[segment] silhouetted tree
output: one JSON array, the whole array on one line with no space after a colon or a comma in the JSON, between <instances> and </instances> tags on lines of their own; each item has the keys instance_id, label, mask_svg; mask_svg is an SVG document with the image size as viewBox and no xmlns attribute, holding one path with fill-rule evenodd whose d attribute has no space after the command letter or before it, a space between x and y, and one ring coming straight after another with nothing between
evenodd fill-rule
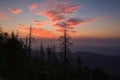
<instances>
[{"instance_id":1,"label":"silhouetted tree","mask_svg":"<svg viewBox=\"0 0 120 80\"><path fill-rule=\"evenodd\" d=\"M46 49L47 53L47 62L50 63L52 62L52 48L49 47L49 45Z\"/></svg>"},{"instance_id":2,"label":"silhouetted tree","mask_svg":"<svg viewBox=\"0 0 120 80\"><path fill-rule=\"evenodd\" d=\"M28 47L29 51L27 52L29 52L28 56L30 57L31 53L31 47L32 35L32 26L30 26L29 37L29 46Z\"/></svg>"},{"instance_id":3,"label":"silhouetted tree","mask_svg":"<svg viewBox=\"0 0 120 80\"><path fill-rule=\"evenodd\" d=\"M52 49L52 60L55 64L56 63L58 62L57 55L56 46L54 45Z\"/></svg>"},{"instance_id":4,"label":"silhouetted tree","mask_svg":"<svg viewBox=\"0 0 120 80\"><path fill-rule=\"evenodd\" d=\"M39 50L40 48L39 54L40 58L40 62L43 63L45 62L45 52L42 44L41 42L40 46Z\"/></svg>"},{"instance_id":5,"label":"silhouetted tree","mask_svg":"<svg viewBox=\"0 0 120 80\"><path fill-rule=\"evenodd\" d=\"M40 63L40 59L39 55L40 57L38 49L36 46L35 55L34 63L39 64Z\"/></svg>"},{"instance_id":6,"label":"silhouetted tree","mask_svg":"<svg viewBox=\"0 0 120 80\"><path fill-rule=\"evenodd\" d=\"M68 30L64 29L64 33L62 37L61 35L59 39L58 39L61 43L60 42L61 48L61 52L60 53L64 56L62 56L64 60L65 65L67 62L67 55L69 48L69 47L72 43L70 41L71 38L68 33Z\"/></svg>"},{"instance_id":7,"label":"silhouetted tree","mask_svg":"<svg viewBox=\"0 0 120 80\"><path fill-rule=\"evenodd\" d=\"M26 36L25 40L25 44L24 45L25 49L28 49L28 37Z\"/></svg>"}]
</instances>

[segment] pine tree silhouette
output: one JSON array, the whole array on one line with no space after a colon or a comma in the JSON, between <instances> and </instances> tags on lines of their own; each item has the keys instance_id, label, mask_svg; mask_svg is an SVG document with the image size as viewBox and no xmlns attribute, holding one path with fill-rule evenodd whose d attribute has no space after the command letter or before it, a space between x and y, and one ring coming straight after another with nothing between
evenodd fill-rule
<instances>
[{"instance_id":1,"label":"pine tree silhouette","mask_svg":"<svg viewBox=\"0 0 120 80\"><path fill-rule=\"evenodd\" d=\"M52 61L52 48L49 47L49 45L46 49L47 53L47 63L51 63Z\"/></svg>"},{"instance_id":2,"label":"pine tree silhouette","mask_svg":"<svg viewBox=\"0 0 120 80\"><path fill-rule=\"evenodd\" d=\"M29 38L29 43L28 50L29 48L28 54L29 52L28 56L31 57L31 47L32 35L32 26L30 25Z\"/></svg>"},{"instance_id":3,"label":"pine tree silhouette","mask_svg":"<svg viewBox=\"0 0 120 80\"><path fill-rule=\"evenodd\" d=\"M57 55L56 46L54 45L52 49L52 61L53 63L57 63L58 62Z\"/></svg>"},{"instance_id":4,"label":"pine tree silhouette","mask_svg":"<svg viewBox=\"0 0 120 80\"><path fill-rule=\"evenodd\" d=\"M41 41L40 47L39 50L40 48L39 54L40 58L40 62L43 63L45 62L45 52Z\"/></svg>"},{"instance_id":5,"label":"pine tree silhouette","mask_svg":"<svg viewBox=\"0 0 120 80\"><path fill-rule=\"evenodd\" d=\"M68 51L70 46L72 43L71 44L70 39L71 39L68 33L68 30L64 29L64 33L62 37L61 35L59 39L58 39L60 42L61 48L61 52L60 52L62 55L64 60L63 60L66 65L67 61L67 53L70 51Z\"/></svg>"}]
</instances>

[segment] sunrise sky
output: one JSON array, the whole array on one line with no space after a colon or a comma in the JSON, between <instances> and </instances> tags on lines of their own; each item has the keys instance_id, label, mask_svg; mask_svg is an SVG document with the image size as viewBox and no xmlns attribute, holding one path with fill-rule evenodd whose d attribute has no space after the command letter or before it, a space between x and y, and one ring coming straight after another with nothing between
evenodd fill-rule
<instances>
[{"instance_id":1,"label":"sunrise sky","mask_svg":"<svg viewBox=\"0 0 120 80\"><path fill-rule=\"evenodd\" d=\"M33 28L33 36L39 38L56 38L61 35L61 33L64 27L65 27L70 30L69 31L70 35L74 38L78 38L76 39L82 38L82 40L85 39L104 39L106 41L101 41L102 44L109 45L110 47L110 43L112 45L118 46L119 45L120 35L120 4L119 6L120 1L118 0L0 0L0 27L4 28L2 29L9 32L11 32L13 29L14 31L18 30L20 37L25 37L28 33L28 29L30 26L30 24ZM95 43L91 45L98 45L99 41L95 44ZM86 42L89 44L91 44L87 41L86 41L83 43L87 44ZM109 41L110 40L112 41L106 44L105 43ZM91 42L93 43L95 41L94 40ZM117 43L116 41L117 39Z\"/></svg>"}]
</instances>

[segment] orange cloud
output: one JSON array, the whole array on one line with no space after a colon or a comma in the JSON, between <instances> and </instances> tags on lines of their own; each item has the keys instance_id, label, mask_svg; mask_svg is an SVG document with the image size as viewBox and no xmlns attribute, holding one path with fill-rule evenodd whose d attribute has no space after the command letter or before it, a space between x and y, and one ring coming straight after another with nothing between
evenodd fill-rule
<instances>
[{"instance_id":1,"label":"orange cloud","mask_svg":"<svg viewBox=\"0 0 120 80\"><path fill-rule=\"evenodd\" d=\"M8 14L2 11L0 11L0 20L4 20L9 18Z\"/></svg>"},{"instance_id":2,"label":"orange cloud","mask_svg":"<svg viewBox=\"0 0 120 80\"><path fill-rule=\"evenodd\" d=\"M9 10L14 14L18 14L22 12L22 10L17 8L10 8Z\"/></svg>"},{"instance_id":3,"label":"orange cloud","mask_svg":"<svg viewBox=\"0 0 120 80\"><path fill-rule=\"evenodd\" d=\"M34 20L32 21L33 25L33 26L38 27L43 27L46 23L45 22L41 22L38 20Z\"/></svg>"},{"instance_id":4,"label":"orange cloud","mask_svg":"<svg viewBox=\"0 0 120 80\"><path fill-rule=\"evenodd\" d=\"M52 32L47 30L35 28L32 28L32 36L34 37L47 38L56 38L58 36L56 35ZM18 27L18 29L22 34L22 32L25 33L23 32L29 33L29 27L24 27L20 26L22 27ZM24 33L23 37L25 35ZM27 33L27 35L28 35L28 34Z\"/></svg>"},{"instance_id":5,"label":"orange cloud","mask_svg":"<svg viewBox=\"0 0 120 80\"><path fill-rule=\"evenodd\" d=\"M39 3L34 3L28 7L30 8L28 9L32 10L37 9L39 7Z\"/></svg>"}]
</instances>

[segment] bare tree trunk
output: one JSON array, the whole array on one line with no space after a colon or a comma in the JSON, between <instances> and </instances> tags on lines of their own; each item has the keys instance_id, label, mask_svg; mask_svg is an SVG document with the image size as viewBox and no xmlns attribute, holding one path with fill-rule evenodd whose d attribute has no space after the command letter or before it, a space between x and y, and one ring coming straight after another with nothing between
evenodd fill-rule
<instances>
[{"instance_id":1,"label":"bare tree trunk","mask_svg":"<svg viewBox=\"0 0 120 80\"><path fill-rule=\"evenodd\" d=\"M64 31L64 59L66 65L67 57L67 43L66 32L66 28Z\"/></svg>"},{"instance_id":2,"label":"bare tree trunk","mask_svg":"<svg viewBox=\"0 0 120 80\"><path fill-rule=\"evenodd\" d=\"M29 54L28 54L30 57L31 53L31 45L32 33L32 26L30 26L30 30L29 37Z\"/></svg>"},{"instance_id":3,"label":"bare tree trunk","mask_svg":"<svg viewBox=\"0 0 120 80\"><path fill-rule=\"evenodd\" d=\"M26 35L25 45L26 49L28 46L28 37Z\"/></svg>"}]
</instances>

